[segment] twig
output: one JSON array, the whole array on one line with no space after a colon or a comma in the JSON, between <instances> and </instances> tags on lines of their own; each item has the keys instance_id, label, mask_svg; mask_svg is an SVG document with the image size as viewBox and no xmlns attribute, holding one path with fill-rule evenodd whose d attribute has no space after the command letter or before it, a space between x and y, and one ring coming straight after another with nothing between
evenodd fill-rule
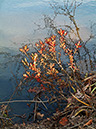
<instances>
[{"instance_id":1,"label":"twig","mask_svg":"<svg viewBox=\"0 0 96 129\"><path fill-rule=\"evenodd\" d=\"M4 102L0 102L0 104L2 104L7 103L7 104L4 109L2 115L6 112L5 111L7 108L12 98L16 92L19 86L20 87L22 85L22 81L20 81L20 82L16 88L15 89L15 90L11 96L9 100L10 101L6 101L3 103ZM13 75L14 77L14 74Z\"/></svg>"},{"instance_id":2,"label":"twig","mask_svg":"<svg viewBox=\"0 0 96 129\"><path fill-rule=\"evenodd\" d=\"M11 119L6 117L1 117L0 115L0 119L4 119L9 120Z\"/></svg>"},{"instance_id":3,"label":"twig","mask_svg":"<svg viewBox=\"0 0 96 129\"><path fill-rule=\"evenodd\" d=\"M37 114L38 103L36 102L35 101L34 108L34 122L36 120ZM37 102L37 97L36 100Z\"/></svg>"},{"instance_id":4,"label":"twig","mask_svg":"<svg viewBox=\"0 0 96 129\"><path fill-rule=\"evenodd\" d=\"M82 124L80 123L78 124L77 124L73 126L68 128L69 129L74 129L76 127L80 126ZM82 121L82 123L83 123L83 122Z\"/></svg>"},{"instance_id":5,"label":"twig","mask_svg":"<svg viewBox=\"0 0 96 129\"><path fill-rule=\"evenodd\" d=\"M91 128L92 129L96 129L88 125L87 127Z\"/></svg>"},{"instance_id":6,"label":"twig","mask_svg":"<svg viewBox=\"0 0 96 129\"><path fill-rule=\"evenodd\" d=\"M45 103L50 101L40 101L42 100L39 101L35 100L37 101L33 100L14 100L12 101L6 101L0 102L0 104L2 104L9 103L7 104L12 103L21 102L25 102L38 103Z\"/></svg>"},{"instance_id":7,"label":"twig","mask_svg":"<svg viewBox=\"0 0 96 129\"><path fill-rule=\"evenodd\" d=\"M44 101L42 101L38 96L38 98L47 110L48 110L48 109L44 103Z\"/></svg>"},{"instance_id":8,"label":"twig","mask_svg":"<svg viewBox=\"0 0 96 129\"><path fill-rule=\"evenodd\" d=\"M96 75L92 75L94 76L90 76L84 79L84 81L86 81L90 79L94 79L92 78L96 77Z\"/></svg>"}]
</instances>

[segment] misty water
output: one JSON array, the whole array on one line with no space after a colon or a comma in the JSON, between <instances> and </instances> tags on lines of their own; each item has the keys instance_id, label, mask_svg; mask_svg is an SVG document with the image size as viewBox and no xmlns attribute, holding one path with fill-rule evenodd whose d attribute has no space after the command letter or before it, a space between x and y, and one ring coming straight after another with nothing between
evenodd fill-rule
<instances>
[{"instance_id":1,"label":"misty water","mask_svg":"<svg viewBox=\"0 0 96 129\"><path fill-rule=\"evenodd\" d=\"M54 15L54 11L50 6L51 0L37 0L39 1L33 0L30 1L26 0L0 0L0 101L8 100L14 91L14 90L16 86L15 79L11 80L12 76L13 78L13 74L15 75L18 64L15 63L19 61L19 60L17 56L16 55L16 60L14 55L19 54L20 54L19 49L23 44L27 44L32 43L34 46L34 43L41 39L43 40L45 37L49 36L48 30L45 25L44 20L44 16L46 15L51 17L51 19ZM75 18L80 28L80 34L84 42L85 41L90 37L91 31L95 36L96 32L96 26L91 27L92 24L96 23L96 0L83 0L82 4L76 9L76 14ZM25 103L17 103L15 104L11 104L11 107L14 113L21 114L25 112L30 112L30 110ZM55 19L54 24L58 26L60 25L67 24L71 24L67 17L60 16ZM92 39L88 43L89 48L90 46L90 52L94 48L94 44L96 47L96 38ZM26 93L20 96L15 96L15 99L26 99ZM56 0L57 2L61 2L61 4L63 0ZM19 76L23 74L21 72ZM75 38L74 35L73 38ZM31 47L32 49L32 44Z\"/></svg>"}]
</instances>

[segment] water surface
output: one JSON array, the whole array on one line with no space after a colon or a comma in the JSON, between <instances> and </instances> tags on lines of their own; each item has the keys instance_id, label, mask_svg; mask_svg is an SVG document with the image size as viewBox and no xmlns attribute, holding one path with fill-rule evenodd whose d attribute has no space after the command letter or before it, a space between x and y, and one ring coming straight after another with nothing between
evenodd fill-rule
<instances>
[{"instance_id":1,"label":"water surface","mask_svg":"<svg viewBox=\"0 0 96 129\"><path fill-rule=\"evenodd\" d=\"M8 63L9 60L11 60L11 55L17 53L19 53L19 47L21 47L22 43L30 43L30 42L34 44L38 39L44 39L47 35L48 37L48 33L46 33L46 30L42 30L34 32L35 29L38 29L38 25L41 25L43 29L44 25L44 14L51 16L51 17L54 16L53 10L51 8L49 4L49 2L53 2L50 0L37 0L39 1L33 0L0 0L0 98L2 101L8 99L14 90L15 84L16 83L11 83L9 80L11 76L12 78L12 71L15 75L15 68L13 61ZM91 23L95 23L96 21L96 0L84 0L81 6L77 8L75 17L77 22L80 28L81 27L82 28L80 34L84 41L87 40L91 32L90 25L91 27ZM57 25L61 25L62 24L67 23L67 18L62 17L58 17L55 22ZM15 111L17 111L22 114L22 110L21 110L17 109L20 108L20 105L18 104L14 106L17 107ZM94 38L89 44L91 49L92 46L91 43L95 44L96 42L96 41ZM25 106L21 104L21 109L22 109L23 106L24 111L26 110L26 106ZM93 32L95 34L96 34L96 30L94 27ZM62 0L55 0L58 2L62 2ZM21 99L27 98L26 97L26 96L21 97Z\"/></svg>"}]
</instances>

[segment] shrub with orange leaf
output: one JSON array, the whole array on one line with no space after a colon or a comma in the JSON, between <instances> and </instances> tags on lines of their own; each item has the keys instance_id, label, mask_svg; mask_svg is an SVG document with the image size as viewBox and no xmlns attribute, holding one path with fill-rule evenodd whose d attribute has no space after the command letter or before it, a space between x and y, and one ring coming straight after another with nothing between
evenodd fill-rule
<instances>
[{"instance_id":1,"label":"shrub with orange leaf","mask_svg":"<svg viewBox=\"0 0 96 129\"><path fill-rule=\"evenodd\" d=\"M26 45L22 48L18 49L24 54L25 54L26 58L23 59L22 62L25 68L25 72L23 75L24 80L22 81L26 82L29 87L28 92L32 93L33 91L34 93L34 87L39 87L37 88L40 92L40 89L43 93L47 93L46 92L51 95L51 101L55 100L54 99L54 94L55 96L56 101L57 101L61 99L63 100L67 98L63 95L67 92L65 91L66 87L72 87L77 85L74 80L73 74L71 75L69 71L71 70L74 74L74 76L77 70L78 72L78 68L75 64L74 59L74 55L76 55L79 48L81 47L80 42L80 41L75 44L73 49L69 48L69 47L66 43L66 38L67 32L64 30L60 29L59 31L58 29L59 41L58 43L56 37L58 36L54 35L50 36L52 37L46 38L45 37L45 41L41 41L41 40L37 43L35 44L37 52L33 53L30 53L29 50L28 46ZM64 67L64 63L65 61L67 65L67 69L65 68ZM68 62L64 59L66 57L69 59L69 62ZM62 57L62 53L66 54L65 55L65 56L63 59ZM46 96L47 95L43 96L46 97ZM47 98L49 98L48 95Z\"/></svg>"}]
</instances>

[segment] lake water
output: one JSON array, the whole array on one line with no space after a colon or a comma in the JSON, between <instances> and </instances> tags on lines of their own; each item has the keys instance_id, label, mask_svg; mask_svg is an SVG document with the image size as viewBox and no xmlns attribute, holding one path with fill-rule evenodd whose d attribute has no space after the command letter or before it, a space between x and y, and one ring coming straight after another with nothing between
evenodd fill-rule
<instances>
[{"instance_id":1,"label":"lake water","mask_svg":"<svg viewBox=\"0 0 96 129\"><path fill-rule=\"evenodd\" d=\"M47 35L48 37L48 31L47 33L46 29L38 31L38 25L41 25L42 28L44 28L44 15L54 16L53 10L51 8L49 3L53 1L51 0L25 0L0 0L0 100L3 101L8 99L13 92L16 85L12 82L9 80L12 76L11 72L15 73L15 69L16 67L14 62L15 58L11 59L12 54L17 54L19 53L19 49L22 45L26 43L31 43L30 42L34 44L39 39L44 39ZM90 28L91 24L96 22L96 0L83 0L83 2L81 6L77 8L75 18L78 24L81 29L81 33L80 31L81 36L84 41L87 40L91 32ZM16 112L20 113L27 112L26 105L17 103L14 108ZM68 23L71 24L66 17L61 16L56 18L55 23L56 25L60 25ZM94 38L89 44L90 48L93 46L91 45L96 43L96 40ZM20 96L22 97L17 97L17 99L26 99L25 95ZM96 34L96 27L95 25L93 30L93 34ZM64 0L55 0L60 3ZM24 109L23 111L20 109Z\"/></svg>"}]
</instances>

